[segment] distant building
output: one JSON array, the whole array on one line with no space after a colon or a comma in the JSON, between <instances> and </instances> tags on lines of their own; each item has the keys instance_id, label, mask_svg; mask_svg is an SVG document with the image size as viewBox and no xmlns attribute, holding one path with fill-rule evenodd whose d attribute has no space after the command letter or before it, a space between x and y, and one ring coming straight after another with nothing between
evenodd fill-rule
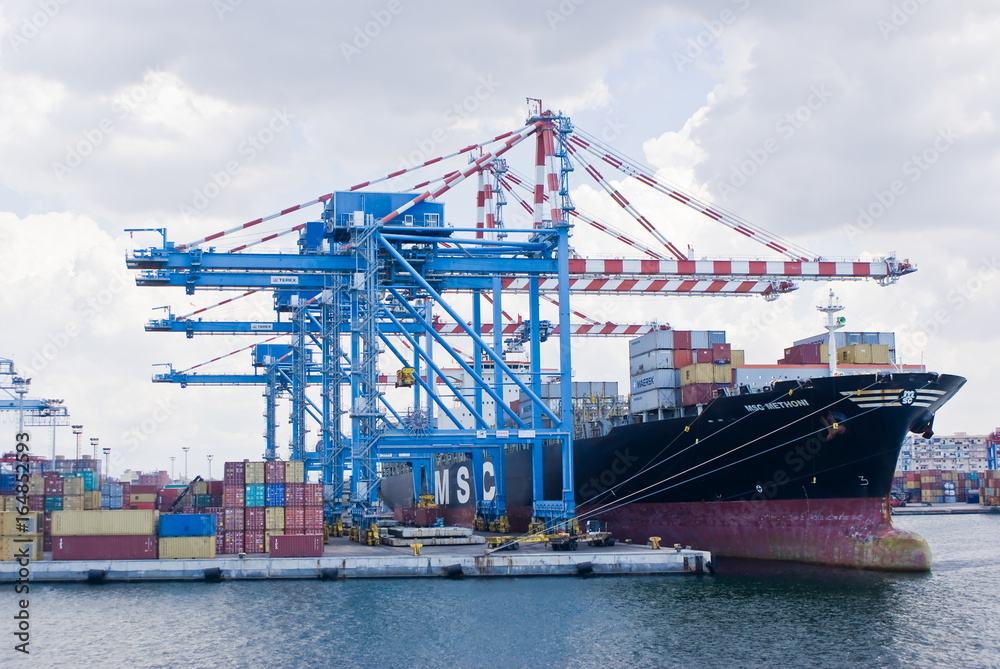
<instances>
[{"instance_id":1,"label":"distant building","mask_svg":"<svg viewBox=\"0 0 1000 669\"><path fill-rule=\"evenodd\" d=\"M918 471L934 469L961 471L985 471L991 467L991 435L970 435L964 432L958 432L952 435L935 436L927 439L911 434L904 441L897 466L897 471Z\"/></svg>"}]
</instances>

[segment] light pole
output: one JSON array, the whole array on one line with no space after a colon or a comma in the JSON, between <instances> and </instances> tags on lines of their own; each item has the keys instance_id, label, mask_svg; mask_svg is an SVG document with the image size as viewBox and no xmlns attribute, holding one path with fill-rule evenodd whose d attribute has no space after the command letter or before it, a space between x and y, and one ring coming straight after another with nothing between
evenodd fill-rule
<instances>
[{"instance_id":1,"label":"light pole","mask_svg":"<svg viewBox=\"0 0 1000 669\"><path fill-rule=\"evenodd\" d=\"M208 480L212 480L212 475L211 470L212 460L214 456L211 454L209 454L205 457L207 457L208 465Z\"/></svg>"},{"instance_id":2,"label":"light pole","mask_svg":"<svg viewBox=\"0 0 1000 669\"><path fill-rule=\"evenodd\" d=\"M185 480L189 481L188 474L188 453L191 448L186 446L181 448L184 452L184 476Z\"/></svg>"},{"instance_id":3,"label":"light pole","mask_svg":"<svg viewBox=\"0 0 1000 669\"><path fill-rule=\"evenodd\" d=\"M107 481L110 481L109 455L111 451L111 447L103 447L102 451L103 451L105 458L105 477Z\"/></svg>"},{"instance_id":4,"label":"light pole","mask_svg":"<svg viewBox=\"0 0 1000 669\"><path fill-rule=\"evenodd\" d=\"M93 456L94 460L97 460L97 454L98 450L99 438L97 437L91 437L90 440L93 450Z\"/></svg>"},{"instance_id":5,"label":"light pole","mask_svg":"<svg viewBox=\"0 0 1000 669\"><path fill-rule=\"evenodd\" d=\"M18 433L24 433L24 395L28 392L28 388L31 378L26 379L19 376L14 376L12 380L15 392L18 397Z\"/></svg>"},{"instance_id":6,"label":"light pole","mask_svg":"<svg viewBox=\"0 0 1000 669\"><path fill-rule=\"evenodd\" d=\"M174 462L176 458L176 456L169 456L169 457L171 464L171 475L170 473L171 482L173 483L175 479L174 470Z\"/></svg>"},{"instance_id":7,"label":"light pole","mask_svg":"<svg viewBox=\"0 0 1000 669\"><path fill-rule=\"evenodd\" d=\"M80 458L81 442L81 437L83 429L83 425L71 425L72 431L76 438L76 459L79 460Z\"/></svg>"}]
</instances>

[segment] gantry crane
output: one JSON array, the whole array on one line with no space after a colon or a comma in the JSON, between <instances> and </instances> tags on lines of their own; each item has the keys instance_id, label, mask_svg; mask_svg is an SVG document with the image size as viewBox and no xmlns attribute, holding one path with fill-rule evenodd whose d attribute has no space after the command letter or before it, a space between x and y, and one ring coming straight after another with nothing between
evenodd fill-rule
<instances>
[{"instance_id":1,"label":"gantry crane","mask_svg":"<svg viewBox=\"0 0 1000 669\"><path fill-rule=\"evenodd\" d=\"M471 453L474 460L489 459L502 468L504 448L527 444L533 451L533 514L537 523L554 526L574 516L570 337L600 330L599 324L572 324L571 294L635 294L762 295L769 299L795 288L795 280L875 280L886 286L915 268L891 256L873 261L824 259L662 182L649 171L574 128L568 117L542 109L539 103L523 127L449 154L254 220L183 246L168 241L164 230L162 247L135 250L127 260L141 286L182 286L189 295L197 290L242 291L236 298L264 290L273 291L278 312L289 314L289 320L270 323L209 322L171 317L152 322L147 329L193 333L236 332L289 335L292 364L282 371L293 399L292 457L318 468L329 485L344 473L329 454L350 452L352 516L356 527L365 528L375 519L380 462L401 461L428 462L435 453ZM781 260L691 260L587 160L584 153L784 256ZM666 251L666 255L575 209L569 193L574 161ZM502 218L505 195L526 182L507 168L505 154L531 136L536 140L532 202L520 201L532 216L530 227L509 226ZM645 259L580 258L570 249L569 232L575 219L643 251ZM528 317L509 331L530 348L528 383L504 359L503 297L512 293L528 296ZM412 372L412 409L394 410L379 388L379 357L386 350ZM468 227L446 227L440 198L473 174L478 178L476 223ZM322 203L322 219L294 225L222 252L212 247L226 236ZM364 190L449 158L470 155L470 165L397 193ZM544 338L559 341L560 415L556 415L541 398L540 347ZM559 499L544 499L542 487L542 443L558 443L563 486ZM470 399L449 381L434 357L435 345L454 359L476 386ZM247 249L287 234L299 234L299 253L247 253ZM503 386L517 386L530 402L530 418L525 421L503 402ZM471 415L473 426L463 426L438 395L438 378ZM317 456L310 462L302 445L307 413L321 424ZM472 294L472 317L469 321L445 296L454 293ZM472 344L470 364L443 337L462 333ZM554 295L558 319L543 320L539 302ZM320 350L318 379L309 377L307 346ZM304 395L310 381L322 385L320 405L310 405ZM455 425L445 430L425 420L438 410ZM495 402L495 425L483 413L484 396ZM493 311L492 323L483 322L483 300L489 298ZM503 499L485 512L503 516ZM350 435L341 432L343 416L350 415ZM516 429L498 429L502 413ZM481 468L476 467L476 490L482 492ZM494 371L489 383L483 376L484 362ZM405 341L406 351L392 343L395 337Z\"/></svg>"}]
</instances>

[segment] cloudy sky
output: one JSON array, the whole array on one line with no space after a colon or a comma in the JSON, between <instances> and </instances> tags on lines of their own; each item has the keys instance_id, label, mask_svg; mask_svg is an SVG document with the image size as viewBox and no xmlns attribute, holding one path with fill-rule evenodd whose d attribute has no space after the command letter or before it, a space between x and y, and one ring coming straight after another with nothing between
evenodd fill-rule
<instances>
[{"instance_id":1,"label":"cloudy sky","mask_svg":"<svg viewBox=\"0 0 1000 669\"><path fill-rule=\"evenodd\" d=\"M143 332L143 324L168 305L178 316L231 295L137 288L123 261L128 250L158 244L156 233L125 234L125 228L166 228L172 241L187 242L524 125L527 96L570 114L575 124L657 170L660 176L826 258L869 258L895 254L920 268L888 288L867 281L836 284L852 330L895 331L902 360L969 377L964 391L938 415L937 432L987 433L1000 423L996 413L998 268L998 135L993 115L1000 99L1000 12L993 0L849 0L827 3L738 0L602 3L592 0L418 3L413 1L268 3L252 0L157 2L38 0L0 3L0 245L3 251L0 354L32 378L32 395L65 399L75 421L113 450L112 470L183 467L182 446L190 446L189 474L206 473L209 453L219 474L222 460L259 457L263 447L260 388L185 388L149 383L154 364L171 362L180 370L252 343L238 337L181 337ZM818 304L831 286L807 282L772 304L757 298L593 299L577 305L604 322L668 322L678 329L725 329L750 362L773 363L793 340L822 332ZM765 250L655 194L625 183L623 190L672 242L700 257L767 256ZM628 382L626 341L579 340L574 348L576 379ZM654 241L581 178L573 193L577 205L656 247ZM576 228L573 245L589 258L635 255L591 229ZM445 200L450 223L469 223L474 193L464 187ZM244 242L319 215L308 209L232 240ZM251 299L214 311L215 318L244 318L269 306ZM247 371L249 354L243 352L203 371ZM56 451L72 457L75 445L68 428L57 428ZM51 429L35 427L36 449L51 453ZM530 149L510 154L511 166L529 173ZM14 443L8 416L0 438Z\"/></svg>"}]
</instances>

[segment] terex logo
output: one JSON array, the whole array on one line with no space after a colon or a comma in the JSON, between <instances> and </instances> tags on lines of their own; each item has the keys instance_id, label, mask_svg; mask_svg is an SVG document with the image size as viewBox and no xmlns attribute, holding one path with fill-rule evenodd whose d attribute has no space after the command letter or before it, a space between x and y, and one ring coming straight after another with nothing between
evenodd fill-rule
<instances>
[{"instance_id":1,"label":"terex logo","mask_svg":"<svg viewBox=\"0 0 1000 669\"><path fill-rule=\"evenodd\" d=\"M615 451L615 456L608 467L599 476L591 478L588 482L579 487L578 493L582 500L586 500L608 490L621 481L632 465L638 462L640 458L630 455L628 449Z\"/></svg>"}]
</instances>

